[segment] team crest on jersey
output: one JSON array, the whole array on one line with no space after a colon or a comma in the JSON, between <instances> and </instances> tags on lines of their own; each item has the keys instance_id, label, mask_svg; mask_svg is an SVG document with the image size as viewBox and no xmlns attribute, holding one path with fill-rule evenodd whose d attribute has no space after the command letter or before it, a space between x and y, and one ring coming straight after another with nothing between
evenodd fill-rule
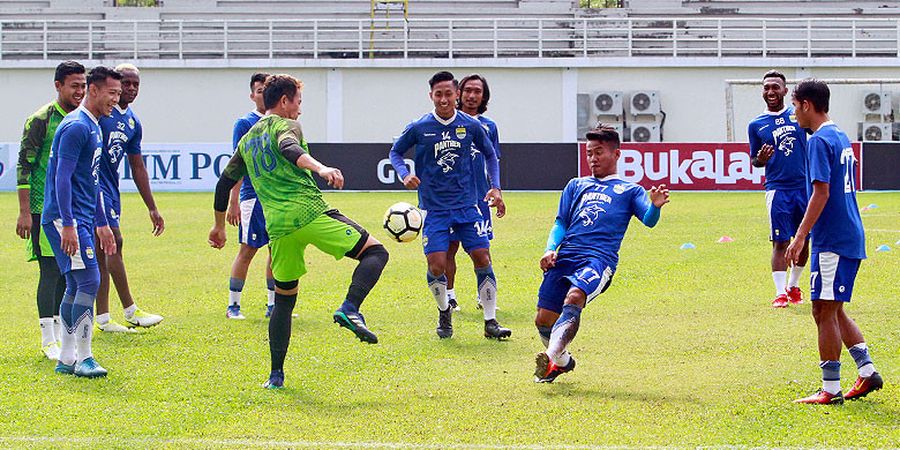
<instances>
[{"instance_id":1,"label":"team crest on jersey","mask_svg":"<svg viewBox=\"0 0 900 450\"><path fill-rule=\"evenodd\" d=\"M128 125L132 131L135 127L135 122L133 118L129 118L128 121Z\"/></svg>"},{"instance_id":2,"label":"team crest on jersey","mask_svg":"<svg viewBox=\"0 0 900 450\"><path fill-rule=\"evenodd\" d=\"M779 150L783 152L785 156L789 156L793 152L794 144L797 138L793 136L785 136L779 143Z\"/></svg>"},{"instance_id":3,"label":"team crest on jersey","mask_svg":"<svg viewBox=\"0 0 900 450\"><path fill-rule=\"evenodd\" d=\"M578 216L582 221L582 225L586 227L594 224L599 217L600 213L606 213L605 209L598 204L593 204L587 206L580 211L579 210Z\"/></svg>"},{"instance_id":4,"label":"team crest on jersey","mask_svg":"<svg viewBox=\"0 0 900 450\"><path fill-rule=\"evenodd\" d=\"M616 184L618 185L614 185L613 189L614 193L619 194L620 194L624 193L626 189L625 185L621 184Z\"/></svg>"},{"instance_id":5,"label":"team crest on jersey","mask_svg":"<svg viewBox=\"0 0 900 450\"><path fill-rule=\"evenodd\" d=\"M85 252L86 255L88 259L94 259L94 251L92 247L86 247Z\"/></svg>"},{"instance_id":6,"label":"team crest on jersey","mask_svg":"<svg viewBox=\"0 0 900 450\"><path fill-rule=\"evenodd\" d=\"M467 135L465 127L460 126L456 128L455 133L457 138L460 139L464 139Z\"/></svg>"},{"instance_id":7,"label":"team crest on jersey","mask_svg":"<svg viewBox=\"0 0 900 450\"><path fill-rule=\"evenodd\" d=\"M797 119L795 114L791 114L789 117L789 120L793 122L797 122Z\"/></svg>"}]
</instances>

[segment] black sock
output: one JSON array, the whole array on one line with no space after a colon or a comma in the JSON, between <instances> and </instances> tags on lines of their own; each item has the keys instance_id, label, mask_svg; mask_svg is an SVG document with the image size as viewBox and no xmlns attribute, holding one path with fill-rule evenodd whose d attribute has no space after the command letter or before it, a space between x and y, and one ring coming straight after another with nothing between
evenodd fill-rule
<instances>
[{"instance_id":1,"label":"black sock","mask_svg":"<svg viewBox=\"0 0 900 450\"><path fill-rule=\"evenodd\" d=\"M39 317L51 317L58 314L58 306L61 301L62 296L59 292L58 286L61 275L56 260L52 257L38 257L40 272L37 293L37 305ZM63 293L66 285L63 281Z\"/></svg>"},{"instance_id":2,"label":"black sock","mask_svg":"<svg viewBox=\"0 0 900 450\"><path fill-rule=\"evenodd\" d=\"M346 297L345 306L353 306L358 311L365 298L378 281L384 268L388 262L389 256L385 248L381 245L375 245L368 248L359 255L359 263L352 276L352 280Z\"/></svg>"},{"instance_id":3,"label":"black sock","mask_svg":"<svg viewBox=\"0 0 900 450\"><path fill-rule=\"evenodd\" d=\"M271 316L269 320L269 337L271 360L271 367L272 371L278 370L283 371L283 366L290 340L291 334L291 326L292 312L296 303L297 294L288 295L275 293L275 305Z\"/></svg>"}]
</instances>

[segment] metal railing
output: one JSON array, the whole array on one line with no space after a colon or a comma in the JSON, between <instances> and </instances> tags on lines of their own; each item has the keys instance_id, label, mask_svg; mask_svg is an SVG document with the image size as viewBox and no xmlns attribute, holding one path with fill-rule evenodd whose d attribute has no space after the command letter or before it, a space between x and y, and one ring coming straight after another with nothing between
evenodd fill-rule
<instances>
[{"instance_id":1,"label":"metal railing","mask_svg":"<svg viewBox=\"0 0 900 450\"><path fill-rule=\"evenodd\" d=\"M112 59L161 60L232 59L425 58L610 57L877 57L900 58L900 19L844 19L828 18L806 19L684 18L675 19L631 18L497 19L456 18L452 19L384 19L380 20L334 19L260 20L58 21L24 20L0 21L0 60Z\"/></svg>"}]
</instances>

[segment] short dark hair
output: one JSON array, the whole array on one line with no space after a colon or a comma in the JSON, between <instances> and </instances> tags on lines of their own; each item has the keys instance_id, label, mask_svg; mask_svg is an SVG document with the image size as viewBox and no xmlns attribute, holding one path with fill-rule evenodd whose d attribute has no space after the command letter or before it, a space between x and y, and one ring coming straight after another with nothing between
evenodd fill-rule
<instances>
[{"instance_id":1,"label":"short dark hair","mask_svg":"<svg viewBox=\"0 0 900 450\"><path fill-rule=\"evenodd\" d=\"M483 96L482 101L477 110L478 114L482 114L487 111L487 107L490 97L490 91L487 80L479 74L474 73L465 77L460 80L459 85L459 89L462 91L467 83L473 80L477 80L481 81L483 88ZM461 107L461 100L459 100L459 104Z\"/></svg>"},{"instance_id":2,"label":"short dark hair","mask_svg":"<svg viewBox=\"0 0 900 450\"><path fill-rule=\"evenodd\" d=\"M291 101L303 87L303 83L294 77L286 74L269 75L265 80L263 96L266 109L273 109L283 96L287 96Z\"/></svg>"},{"instance_id":3,"label":"short dark hair","mask_svg":"<svg viewBox=\"0 0 900 450\"><path fill-rule=\"evenodd\" d=\"M809 101L817 112L828 113L830 100L830 90L825 82L819 80L814 78L808 78L799 82L793 90L793 98L800 102L805 101Z\"/></svg>"},{"instance_id":4,"label":"short dark hair","mask_svg":"<svg viewBox=\"0 0 900 450\"><path fill-rule=\"evenodd\" d=\"M257 83L262 83L264 84L266 80L270 75L270 74L262 72L257 72L252 75L250 79L250 89L253 90L253 85Z\"/></svg>"},{"instance_id":5,"label":"short dark hair","mask_svg":"<svg viewBox=\"0 0 900 450\"><path fill-rule=\"evenodd\" d=\"M68 60L61 63L56 67L54 81L64 83L67 76L74 74L83 74L87 71L84 66L76 61L72 60Z\"/></svg>"},{"instance_id":6,"label":"short dark hair","mask_svg":"<svg viewBox=\"0 0 900 450\"><path fill-rule=\"evenodd\" d=\"M448 81L452 81L454 86L458 88L459 84L455 78L453 74L447 71L441 71L434 74L429 80L429 86L433 89L436 84L442 82Z\"/></svg>"},{"instance_id":7,"label":"short dark hair","mask_svg":"<svg viewBox=\"0 0 900 450\"><path fill-rule=\"evenodd\" d=\"M785 75L778 71L773 69L774 70L770 70L764 74L763 79L764 80L770 78L780 78L786 85L786 79Z\"/></svg>"},{"instance_id":8,"label":"short dark hair","mask_svg":"<svg viewBox=\"0 0 900 450\"><path fill-rule=\"evenodd\" d=\"M111 78L115 80L121 80L123 77L121 73L117 72L112 68L105 66L96 66L90 70L87 76L87 85L90 86L96 83L105 83L107 79Z\"/></svg>"},{"instance_id":9,"label":"short dark hair","mask_svg":"<svg viewBox=\"0 0 900 450\"><path fill-rule=\"evenodd\" d=\"M588 131L585 136L588 141L597 141L603 143L612 143L616 149L621 144L619 133L611 126L602 123L598 123L595 128Z\"/></svg>"}]
</instances>

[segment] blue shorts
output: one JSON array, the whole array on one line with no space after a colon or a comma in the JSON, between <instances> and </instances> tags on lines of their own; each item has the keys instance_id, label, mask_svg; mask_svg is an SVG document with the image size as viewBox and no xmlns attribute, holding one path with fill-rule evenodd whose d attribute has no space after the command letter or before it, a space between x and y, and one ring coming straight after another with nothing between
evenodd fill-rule
<instances>
[{"instance_id":1,"label":"blue shorts","mask_svg":"<svg viewBox=\"0 0 900 450\"><path fill-rule=\"evenodd\" d=\"M239 243L258 249L268 245L269 239L266 229L266 224L261 205L257 198L251 198L240 202L241 221L239 227Z\"/></svg>"},{"instance_id":2,"label":"blue shorts","mask_svg":"<svg viewBox=\"0 0 900 450\"><path fill-rule=\"evenodd\" d=\"M811 300L831 300L845 302L850 302L855 279L862 259L847 258L831 252L812 252L810 274L811 279L810 296Z\"/></svg>"},{"instance_id":3,"label":"blue shorts","mask_svg":"<svg viewBox=\"0 0 900 450\"><path fill-rule=\"evenodd\" d=\"M109 226L112 228L120 228L121 201L118 193L112 194L104 190L100 190L100 200Z\"/></svg>"},{"instance_id":4,"label":"blue shorts","mask_svg":"<svg viewBox=\"0 0 900 450\"><path fill-rule=\"evenodd\" d=\"M493 240L492 224L491 209L486 201L479 201L478 208L482 216L481 223L478 225L479 229L487 229L487 236L488 240ZM455 230L451 228L450 233L450 241L459 241L455 234Z\"/></svg>"},{"instance_id":5,"label":"blue shorts","mask_svg":"<svg viewBox=\"0 0 900 450\"><path fill-rule=\"evenodd\" d=\"M488 230L484 228L484 220L480 211L476 205L458 209L434 211L423 211L425 216L422 233L422 238L425 254L444 251L445 253L449 248L451 230L455 239L460 241L465 251L469 252L483 248L489 248Z\"/></svg>"},{"instance_id":6,"label":"blue shorts","mask_svg":"<svg viewBox=\"0 0 900 450\"><path fill-rule=\"evenodd\" d=\"M808 202L808 197L805 189L796 189L792 190L766 190L766 203L769 216L770 230L770 241L790 241L795 234L804 216Z\"/></svg>"},{"instance_id":7,"label":"blue shorts","mask_svg":"<svg viewBox=\"0 0 900 450\"><path fill-rule=\"evenodd\" d=\"M538 307L561 314L567 293L571 287L575 287L585 292L587 304L606 290L610 286L615 269L602 259L585 257L576 259L563 257L557 259L555 266L546 271L538 293Z\"/></svg>"},{"instance_id":8,"label":"blue shorts","mask_svg":"<svg viewBox=\"0 0 900 450\"><path fill-rule=\"evenodd\" d=\"M76 228L78 237L79 250L75 255L71 256L64 253L61 246L62 219L57 219L50 223L46 223L42 224L42 229L54 253L55 258L62 274L65 274L73 270L78 270L98 267L94 245L94 235L93 224L89 225L76 224Z\"/></svg>"}]
</instances>

